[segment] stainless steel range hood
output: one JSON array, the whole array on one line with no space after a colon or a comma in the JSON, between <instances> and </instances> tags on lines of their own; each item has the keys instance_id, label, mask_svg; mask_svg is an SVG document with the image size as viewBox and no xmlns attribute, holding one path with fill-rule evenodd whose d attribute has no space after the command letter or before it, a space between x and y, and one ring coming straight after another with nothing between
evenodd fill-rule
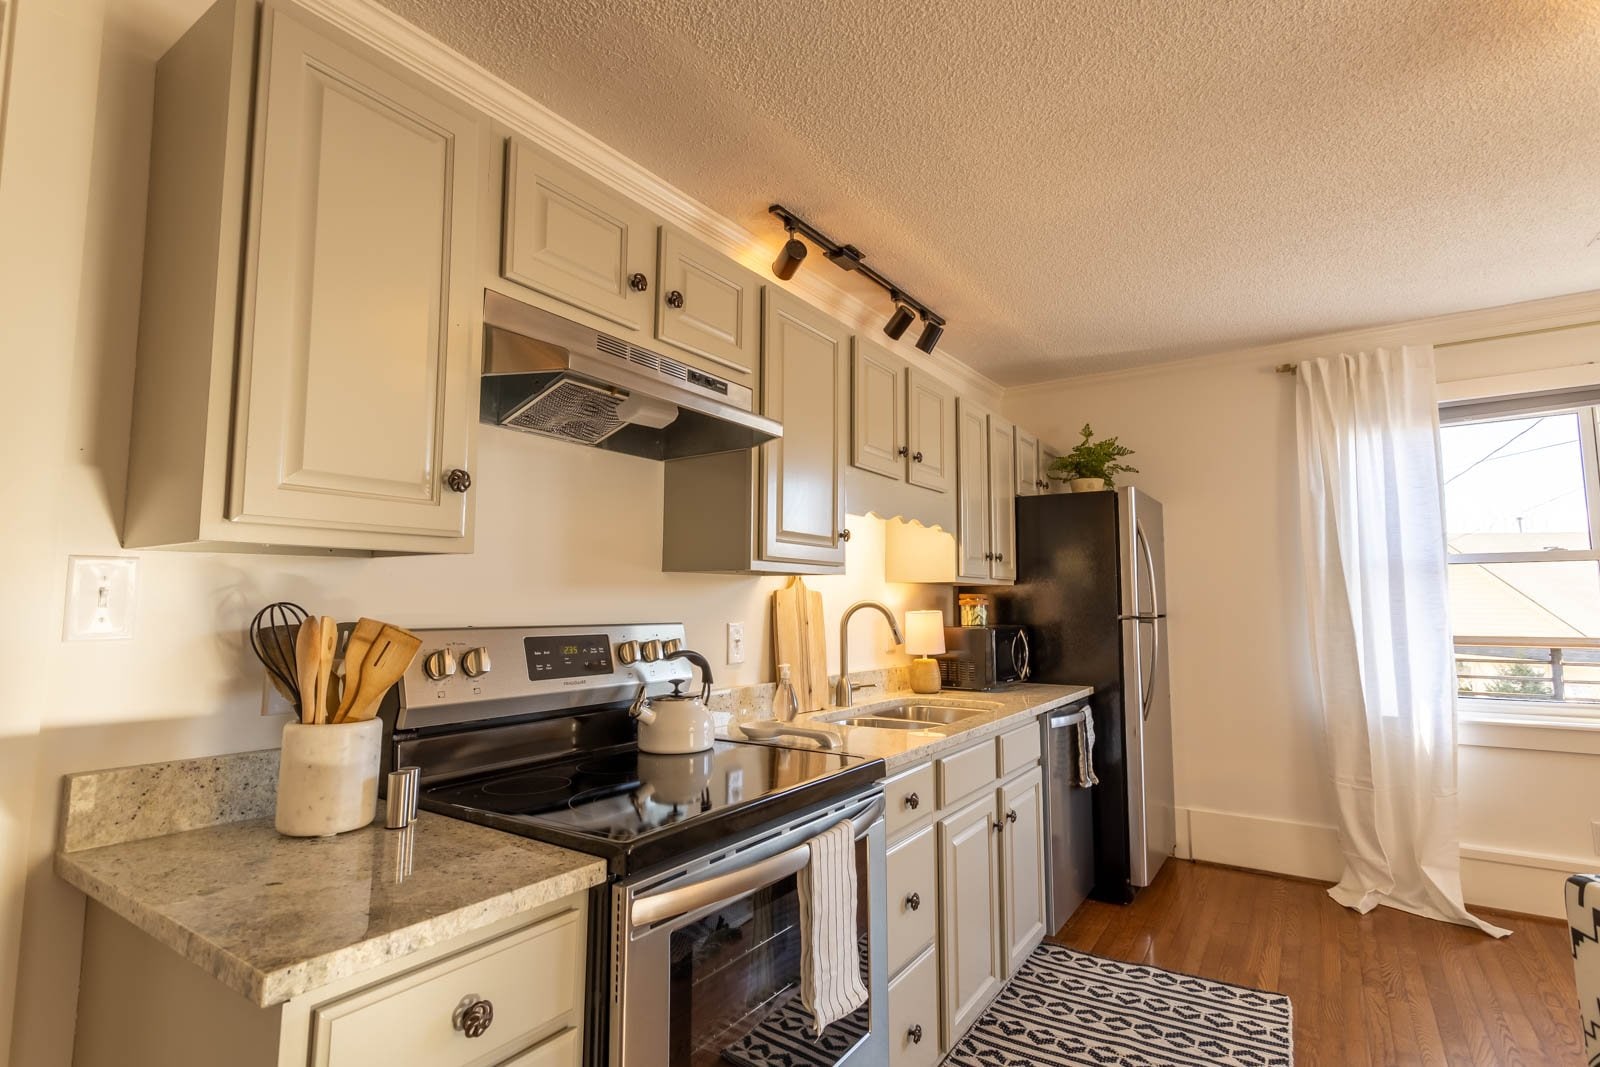
<instances>
[{"instance_id":1,"label":"stainless steel range hood","mask_svg":"<svg viewBox=\"0 0 1600 1067\"><path fill-rule=\"evenodd\" d=\"M486 290L484 301L486 336L485 363L481 386L480 420L522 431L660 460L749 449L782 435L781 424L752 412L755 400L750 388L500 294Z\"/></svg>"}]
</instances>

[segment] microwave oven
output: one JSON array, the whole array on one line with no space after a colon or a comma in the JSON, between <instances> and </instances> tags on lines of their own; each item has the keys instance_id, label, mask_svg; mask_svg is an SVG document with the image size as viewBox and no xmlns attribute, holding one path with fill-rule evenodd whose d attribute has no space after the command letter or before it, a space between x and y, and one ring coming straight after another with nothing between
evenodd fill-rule
<instances>
[{"instance_id":1,"label":"microwave oven","mask_svg":"<svg viewBox=\"0 0 1600 1067\"><path fill-rule=\"evenodd\" d=\"M971 627L945 627L946 653L934 657L939 663L941 685L947 688L969 690L988 690L1026 680L1030 675L1030 647L1026 631L1022 626L999 625Z\"/></svg>"}]
</instances>

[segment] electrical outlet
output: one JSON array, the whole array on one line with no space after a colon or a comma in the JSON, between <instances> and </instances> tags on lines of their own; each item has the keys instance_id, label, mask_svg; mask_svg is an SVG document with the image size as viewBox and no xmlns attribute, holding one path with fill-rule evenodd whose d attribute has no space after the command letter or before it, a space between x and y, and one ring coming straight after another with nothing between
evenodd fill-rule
<instances>
[{"instance_id":1,"label":"electrical outlet","mask_svg":"<svg viewBox=\"0 0 1600 1067\"><path fill-rule=\"evenodd\" d=\"M744 627L743 622L730 622L727 626L727 642L726 661L728 665L737 665L745 662Z\"/></svg>"},{"instance_id":2,"label":"electrical outlet","mask_svg":"<svg viewBox=\"0 0 1600 1067\"><path fill-rule=\"evenodd\" d=\"M127 639L132 637L138 558L130 556L116 557L69 556L69 575L63 632L63 638L70 641Z\"/></svg>"}]
</instances>

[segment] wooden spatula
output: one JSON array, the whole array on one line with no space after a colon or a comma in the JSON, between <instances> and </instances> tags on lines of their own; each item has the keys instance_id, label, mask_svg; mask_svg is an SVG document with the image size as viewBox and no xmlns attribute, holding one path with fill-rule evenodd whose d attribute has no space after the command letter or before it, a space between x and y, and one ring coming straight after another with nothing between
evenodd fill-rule
<instances>
[{"instance_id":1,"label":"wooden spatula","mask_svg":"<svg viewBox=\"0 0 1600 1067\"><path fill-rule=\"evenodd\" d=\"M331 699L331 674L335 663L338 637L336 620L327 616L321 616L317 619L319 626L319 638L317 676L317 689L315 706L316 724L327 724L331 711L329 706Z\"/></svg>"},{"instance_id":2,"label":"wooden spatula","mask_svg":"<svg viewBox=\"0 0 1600 1067\"><path fill-rule=\"evenodd\" d=\"M350 633L345 650L342 698L331 720L335 723L345 722L355 698L364 661L372 645L386 625L376 620L363 617L357 623Z\"/></svg>"},{"instance_id":3,"label":"wooden spatula","mask_svg":"<svg viewBox=\"0 0 1600 1067\"><path fill-rule=\"evenodd\" d=\"M405 673L420 648L421 640L417 636L397 627L384 625L373 642L362 664L354 696L342 721L347 722L365 721L374 717L385 694Z\"/></svg>"},{"instance_id":4,"label":"wooden spatula","mask_svg":"<svg viewBox=\"0 0 1600 1067\"><path fill-rule=\"evenodd\" d=\"M321 628L319 619L313 617L301 622L297 632L295 646L295 661L300 700L299 710L302 723L308 725L316 723L321 640Z\"/></svg>"}]
</instances>

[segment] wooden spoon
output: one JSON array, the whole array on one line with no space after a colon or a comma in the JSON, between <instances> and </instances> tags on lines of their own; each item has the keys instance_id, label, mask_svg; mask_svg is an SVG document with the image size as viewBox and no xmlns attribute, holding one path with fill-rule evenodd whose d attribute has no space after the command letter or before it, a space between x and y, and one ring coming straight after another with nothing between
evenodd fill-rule
<instances>
[{"instance_id":1,"label":"wooden spoon","mask_svg":"<svg viewBox=\"0 0 1600 1067\"><path fill-rule=\"evenodd\" d=\"M362 664L354 697L342 721L347 722L365 721L374 717L383 698L409 667L420 647L422 641L417 636L397 627L384 625Z\"/></svg>"},{"instance_id":2,"label":"wooden spoon","mask_svg":"<svg viewBox=\"0 0 1600 1067\"><path fill-rule=\"evenodd\" d=\"M320 621L314 617L301 622L297 632L295 646L295 663L300 698L299 709L301 723L309 725L316 723L317 713L318 679L320 667L321 635Z\"/></svg>"},{"instance_id":3,"label":"wooden spoon","mask_svg":"<svg viewBox=\"0 0 1600 1067\"><path fill-rule=\"evenodd\" d=\"M331 689L331 674L335 662L338 637L336 620L327 616L320 616L317 676L317 689L315 701L315 723L324 724L329 722Z\"/></svg>"},{"instance_id":4,"label":"wooden spoon","mask_svg":"<svg viewBox=\"0 0 1600 1067\"><path fill-rule=\"evenodd\" d=\"M343 694L336 710L331 719L332 723L341 723L345 721L354 702L358 689L364 661L373 643L383 630L385 623L362 616L351 631L344 654Z\"/></svg>"}]
</instances>

